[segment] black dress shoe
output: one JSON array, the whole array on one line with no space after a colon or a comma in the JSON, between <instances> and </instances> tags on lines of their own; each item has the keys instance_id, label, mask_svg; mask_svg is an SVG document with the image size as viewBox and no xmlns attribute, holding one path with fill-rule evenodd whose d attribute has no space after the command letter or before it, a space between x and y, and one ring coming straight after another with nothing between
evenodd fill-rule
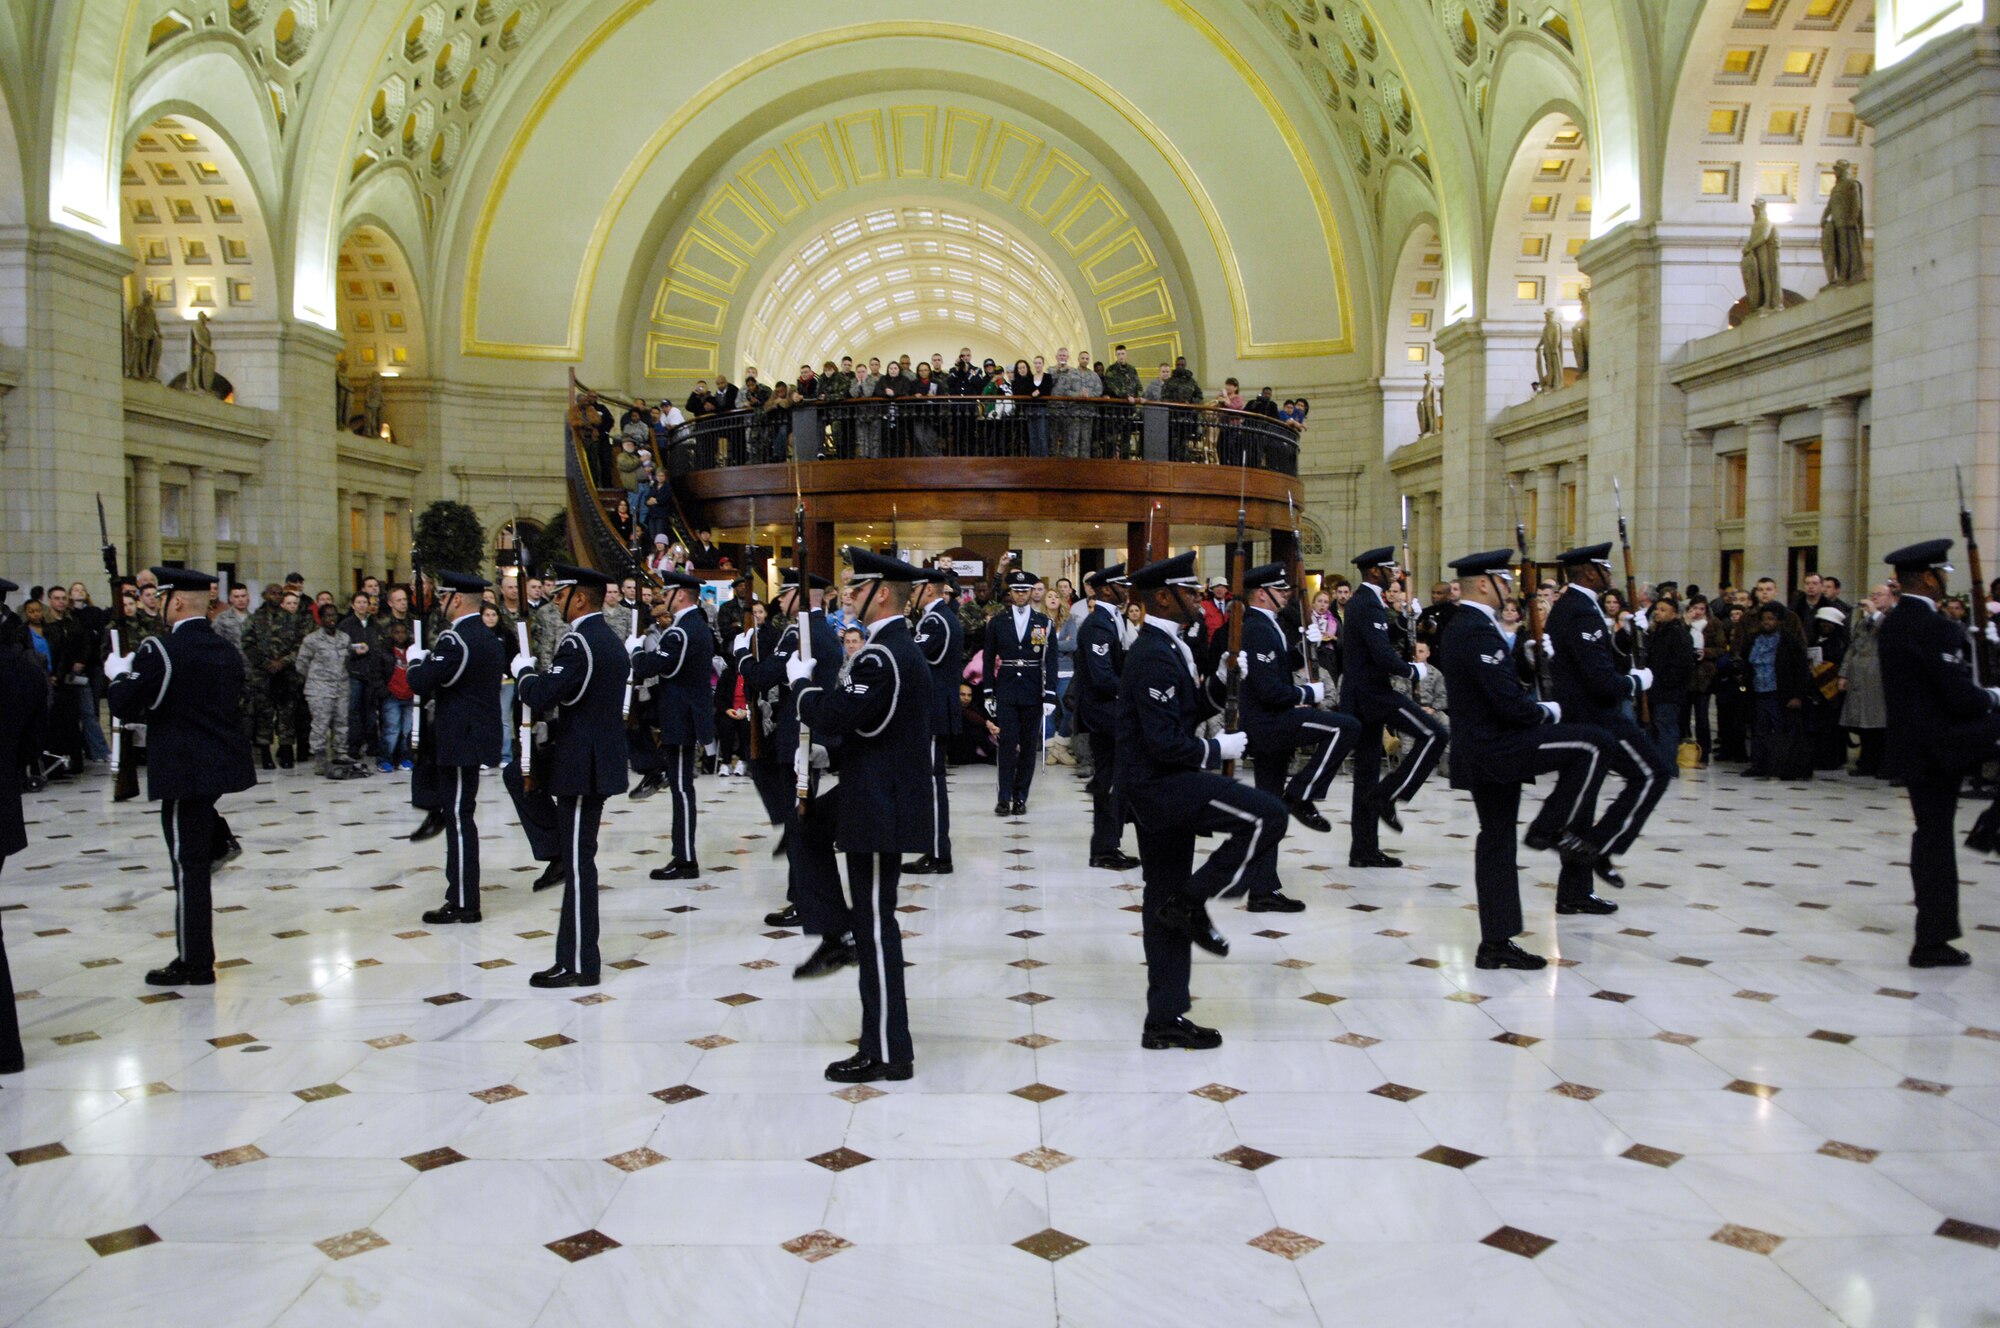
<instances>
[{"instance_id":1,"label":"black dress shoe","mask_svg":"<svg viewBox=\"0 0 2000 1328\"><path fill-rule=\"evenodd\" d=\"M1532 851L1543 852L1557 848L1558 837L1553 833L1536 830L1532 828L1523 837L1523 846Z\"/></svg>"},{"instance_id":2,"label":"black dress shoe","mask_svg":"<svg viewBox=\"0 0 2000 1328\"><path fill-rule=\"evenodd\" d=\"M1129 870L1141 866L1140 859L1127 855L1119 850L1110 853L1093 855L1089 860L1090 867L1117 871Z\"/></svg>"},{"instance_id":3,"label":"black dress shoe","mask_svg":"<svg viewBox=\"0 0 2000 1328\"><path fill-rule=\"evenodd\" d=\"M1252 895L1248 900L1247 911L1254 912L1298 913L1307 909L1304 901L1289 897L1280 892L1275 891L1268 894Z\"/></svg>"},{"instance_id":4,"label":"black dress shoe","mask_svg":"<svg viewBox=\"0 0 2000 1328\"><path fill-rule=\"evenodd\" d=\"M1558 901L1554 911L1559 915L1607 915L1617 913L1619 906L1615 903L1601 898L1592 893L1572 901Z\"/></svg>"},{"instance_id":5,"label":"black dress shoe","mask_svg":"<svg viewBox=\"0 0 2000 1328\"><path fill-rule=\"evenodd\" d=\"M1992 853L2000 843L2000 807L1989 807L1976 818L1974 825L1965 837L1964 843L1969 850L1984 853Z\"/></svg>"},{"instance_id":6,"label":"black dress shoe","mask_svg":"<svg viewBox=\"0 0 2000 1328\"><path fill-rule=\"evenodd\" d=\"M177 958L161 968L150 971L145 975L145 983L150 986L163 987L186 986L206 986L215 984L215 976L212 969L194 970Z\"/></svg>"},{"instance_id":7,"label":"black dress shoe","mask_svg":"<svg viewBox=\"0 0 2000 1328\"><path fill-rule=\"evenodd\" d=\"M674 861L665 867L655 869L649 873L650 879L659 881L699 879L701 872L697 862Z\"/></svg>"},{"instance_id":8,"label":"black dress shoe","mask_svg":"<svg viewBox=\"0 0 2000 1328\"><path fill-rule=\"evenodd\" d=\"M294 767L294 758L292 746L279 746L277 753L277 763L281 768L290 769Z\"/></svg>"},{"instance_id":9,"label":"black dress shoe","mask_svg":"<svg viewBox=\"0 0 2000 1328\"><path fill-rule=\"evenodd\" d=\"M789 830L782 832L772 850L770 855L773 860L783 860L786 856L789 844Z\"/></svg>"},{"instance_id":10,"label":"black dress shoe","mask_svg":"<svg viewBox=\"0 0 2000 1328\"><path fill-rule=\"evenodd\" d=\"M665 785L664 777L657 773L649 773L629 792L628 797L632 800L646 800Z\"/></svg>"},{"instance_id":11,"label":"black dress shoe","mask_svg":"<svg viewBox=\"0 0 2000 1328\"><path fill-rule=\"evenodd\" d=\"M914 1071L913 1062L882 1062L862 1053L831 1064L825 1069L825 1077L828 1081L843 1083L865 1083L879 1080L904 1081L912 1079Z\"/></svg>"},{"instance_id":12,"label":"black dress shoe","mask_svg":"<svg viewBox=\"0 0 2000 1328\"><path fill-rule=\"evenodd\" d=\"M226 841L220 854L212 858L211 867L221 867L239 858L243 852L242 843L232 834Z\"/></svg>"},{"instance_id":13,"label":"black dress shoe","mask_svg":"<svg viewBox=\"0 0 2000 1328\"><path fill-rule=\"evenodd\" d=\"M799 913L794 905L787 903L783 908L766 914L763 920L765 926L775 928L783 928L797 926L800 920Z\"/></svg>"},{"instance_id":14,"label":"black dress shoe","mask_svg":"<svg viewBox=\"0 0 2000 1328\"><path fill-rule=\"evenodd\" d=\"M1142 1031L1141 1047L1148 1050L1171 1049L1208 1050L1222 1045L1222 1037L1218 1031L1195 1024L1183 1016L1167 1024L1147 1024Z\"/></svg>"},{"instance_id":15,"label":"black dress shoe","mask_svg":"<svg viewBox=\"0 0 2000 1328\"><path fill-rule=\"evenodd\" d=\"M531 987L544 988L597 987L600 981L599 975L576 973L560 964L532 974L528 982Z\"/></svg>"},{"instance_id":16,"label":"black dress shoe","mask_svg":"<svg viewBox=\"0 0 2000 1328\"><path fill-rule=\"evenodd\" d=\"M794 969L793 976L795 980L812 979L830 975L847 966L858 963L858 955L853 945L844 938L824 939L809 958Z\"/></svg>"},{"instance_id":17,"label":"black dress shoe","mask_svg":"<svg viewBox=\"0 0 2000 1328\"><path fill-rule=\"evenodd\" d=\"M1950 945L1941 943L1936 945L1914 948L1910 953L1909 966L1916 968L1958 967L1970 965L1972 960L1969 954Z\"/></svg>"},{"instance_id":18,"label":"black dress shoe","mask_svg":"<svg viewBox=\"0 0 2000 1328\"><path fill-rule=\"evenodd\" d=\"M1012 814L1012 804L1005 799L996 802L994 810L995 817L1006 818Z\"/></svg>"},{"instance_id":19,"label":"black dress shoe","mask_svg":"<svg viewBox=\"0 0 2000 1328\"><path fill-rule=\"evenodd\" d=\"M1012 802L1011 809L1011 814L1015 817L1025 816L1027 809L1027 801L1023 798L1017 798Z\"/></svg>"},{"instance_id":20,"label":"black dress shoe","mask_svg":"<svg viewBox=\"0 0 2000 1328\"><path fill-rule=\"evenodd\" d=\"M566 884L568 875L565 862L559 861L551 861L532 884L532 890L537 892Z\"/></svg>"},{"instance_id":21,"label":"black dress shoe","mask_svg":"<svg viewBox=\"0 0 2000 1328\"><path fill-rule=\"evenodd\" d=\"M1496 945L1481 944L1476 952L1475 966L1480 969L1512 969L1526 971L1533 971L1545 968L1548 961L1543 957L1524 951L1510 940Z\"/></svg>"},{"instance_id":22,"label":"black dress shoe","mask_svg":"<svg viewBox=\"0 0 2000 1328\"><path fill-rule=\"evenodd\" d=\"M1594 874L1596 861L1604 856L1599 848L1581 835L1573 831L1562 831L1556 838L1554 846L1564 866L1590 868Z\"/></svg>"},{"instance_id":23,"label":"black dress shoe","mask_svg":"<svg viewBox=\"0 0 2000 1328\"><path fill-rule=\"evenodd\" d=\"M1198 947L1219 957L1226 957L1229 952L1229 942L1214 926L1209 917L1204 903L1184 898L1171 900L1160 908L1159 918L1171 933L1189 940Z\"/></svg>"},{"instance_id":24,"label":"black dress shoe","mask_svg":"<svg viewBox=\"0 0 2000 1328\"><path fill-rule=\"evenodd\" d=\"M1625 879L1612 862L1608 855L1598 855L1591 864L1592 873L1600 880L1616 889L1623 889L1627 886Z\"/></svg>"},{"instance_id":25,"label":"black dress shoe","mask_svg":"<svg viewBox=\"0 0 2000 1328\"><path fill-rule=\"evenodd\" d=\"M953 874L953 865L951 859L947 857L940 859L926 853L914 861L903 865L902 870L903 874L915 875L938 874Z\"/></svg>"},{"instance_id":26,"label":"black dress shoe","mask_svg":"<svg viewBox=\"0 0 2000 1328\"><path fill-rule=\"evenodd\" d=\"M446 826L445 818L440 811L433 810L427 812L422 823L408 838L413 842L427 839L442 833Z\"/></svg>"},{"instance_id":27,"label":"black dress shoe","mask_svg":"<svg viewBox=\"0 0 2000 1328\"><path fill-rule=\"evenodd\" d=\"M1403 860L1376 850L1350 852L1349 866L1353 868L1397 868L1403 865Z\"/></svg>"},{"instance_id":28,"label":"black dress shoe","mask_svg":"<svg viewBox=\"0 0 2000 1328\"><path fill-rule=\"evenodd\" d=\"M1288 804L1288 808L1292 817L1310 829L1323 833L1331 832L1331 825L1310 801L1299 801Z\"/></svg>"},{"instance_id":29,"label":"black dress shoe","mask_svg":"<svg viewBox=\"0 0 2000 1328\"><path fill-rule=\"evenodd\" d=\"M448 902L444 907L424 912L421 919L426 925L447 925L463 923L479 923L483 918L479 910L461 908Z\"/></svg>"},{"instance_id":30,"label":"black dress shoe","mask_svg":"<svg viewBox=\"0 0 2000 1328\"><path fill-rule=\"evenodd\" d=\"M260 747L258 752L261 769L268 771L274 769L274 762L271 750L267 747Z\"/></svg>"},{"instance_id":31,"label":"black dress shoe","mask_svg":"<svg viewBox=\"0 0 2000 1328\"><path fill-rule=\"evenodd\" d=\"M1393 798L1370 802L1369 810L1383 825L1398 833L1402 832L1404 828L1400 820L1399 813Z\"/></svg>"},{"instance_id":32,"label":"black dress shoe","mask_svg":"<svg viewBox=\"0 0 2000 1328\"><path fill-rule=\"evenodd\" d=\"M23 1072L26 1064L24 1055L8 1059L0 1060L0 1075L17 1074Z\"/></svg>"}]
</instances>

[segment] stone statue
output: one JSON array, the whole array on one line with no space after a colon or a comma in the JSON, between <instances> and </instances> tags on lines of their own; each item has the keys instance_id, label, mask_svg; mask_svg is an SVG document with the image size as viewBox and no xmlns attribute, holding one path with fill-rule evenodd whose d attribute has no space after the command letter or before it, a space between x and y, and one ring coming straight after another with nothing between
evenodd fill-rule
<instances>
[{"instance_id":1,"label":"stone statue","mask_svg":"<svg viewBox=\"0 0 2000 1328\"><path fill-rule=\"evenodd\" d=\"M189 331L189 361L185 379L186 390L194 393L209 394L213 392L216 370L216 364L211 326L206 311L201 311Z\"/></svg>"},{"instance_id":2,"label":"stone statue","mask_svg":"<svg viewBox=\"0 0 2000 1328\"><path fill-rule=\"evenodd\" d=\"M1784 296L1780 272L1779 237L1776 225L1770 220L1764 200L1758 199L1753 204L1753 222L1751 232L1742 247L1741 268L1748 312L1753 315L1781 311L1784 307Z\"/></svg>"},{"instance_id":3,"label":"stone statue","mask_svg":"<svg viewBox=\"0 0 2000 1328\"><path fill-rule=\"evenodd\" d=\"M130 311L126 320L124 374L125 378L157 381L163 349L163 337L154 305L154 298L150 290L142 293L138 302Z\"/></svg>"},{"instance_id":4,"label":"stone statue","mask_svg":"<svg viewBox=\"0 0 2000 1328\"><path fill-rule=\"evenodd\" d=\"M1849 286L1865 278L1863 254L1863 189L1855 175L1855 163L1843 159L1834 164L1835 182L1822 215L1820 233L1823 263L1828 286Z\"/></svg>"},{"instance_id":5,"label":"stone statue","mask_svg":"<svg viewBox=\"0 0 2000 1328\"><path fill-rule=\"evenodd\" d=\"M1544 324L1538 341L1536 353L1537 377L1536 386L1539 391L1552 391L1564 386L1562 331L1553 308L1545 309Z\"/></svg>"},{"instance_id":6,"label":"stone statue","mask_svg":"<svg viewBox=\"0 0 2000 1328\"><path fill-rule=\"evenodd\" d=\"M1589 289L1586 285L1579 292L1580 311L1578 321L1572 326L1570 336L1573 355L1579 377L1586 376L1589 368Z\"/></svg>"},{"instance_id":7,"label":"stone statue","mask_svg":"<svg viewBox=\"0 0 2000 1328\"><path fill-rule=\"evenodd\" d=\"M382 377L378 372L370 375L363 397L363 420L362 435L371 438L380 438L383 424L383 408Z\"/></svg>"},{"instance_id":8,"label":"stone statue","mask_svg":"<svg viewBox=\"0 0 2000 1328\"><path fill-rule=\"evenodd\" d=\"M352 414L353 392L348 373L348 363L344 352L336 355L335 364L336 428L344 430L349 427Z\"/></svg>"},{"instance_id":9,"label":"stone statue","mask_svg":"<svg viewBox=\"0 0 2000 1328\"><path fill-rule=\"evenodd\" d=\"M1420 438L1438 431L1438 423L1434 408L1434 395L1435 389L1432 374L1426 373L1417 406L1417 414Z\"/></svg>"}]
</instances>

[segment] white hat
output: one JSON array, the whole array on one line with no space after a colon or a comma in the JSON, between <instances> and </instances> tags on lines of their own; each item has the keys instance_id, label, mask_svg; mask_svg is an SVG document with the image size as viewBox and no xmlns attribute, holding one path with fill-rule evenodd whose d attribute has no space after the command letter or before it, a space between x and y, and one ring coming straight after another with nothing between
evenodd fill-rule
<instances>
[{"instance_id":1,"label":"white hat","mask_svg":"<svg viewBox=\"0 0 2000 1328\"><path fill-rule=\"evenodd\" d=\"M1831 606L1823 606L1816 611L1815 618L1820 621L1828 622L1838 625L1844 625L1847 616L1839 609Z\"/></svg>"}]
</instances>

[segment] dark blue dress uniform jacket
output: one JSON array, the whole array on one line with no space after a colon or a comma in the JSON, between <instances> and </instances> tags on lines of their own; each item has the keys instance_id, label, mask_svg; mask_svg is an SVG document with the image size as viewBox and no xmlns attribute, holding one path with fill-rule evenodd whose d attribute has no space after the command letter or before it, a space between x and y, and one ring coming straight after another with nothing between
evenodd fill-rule
<instances>
[{"instance_id":1,"label":"dark blue dress uniform jacket","mask_svg":"<svg viewBox=\"0 0 2000 1328\"><path fill-rule=\"evenodd\" d=\"M1538 745L1532 732L1551 719L1521 678L1517 660L1500 628L1478 607L1463 607L1451 616L1440 639L1438 660L1451 702L1450 719L1451 782L1454 788L1469 789L1481 784L1532 782L1522 759Z\"/></svg>"},{"instance_id":2,"label":"dark blue dress uniform jacket","mask_svg":"<svg viewBox=\"0 0 2000 1328\"><path fill-rule=\"evenodd\" d=\"M1070 691L1075 700L1077 727L1085 733L1115 733L1120 682L1126 654L1120 631L1122 616L1093 605L1077 632L1076 665Z\"/></svg>"},{"instance_id":3,"label":"dark blue dress uniform jacket","mask_svg":"<svg viewBox=\"0 0 2000 1328\"><path fill-rule=\"evenodd\" d=\"M1057 653L1049 619L1038 611L1030 610L1025 642L1016 634L1012 607L1003 604L999 612L988 622L983 661L984 677L997 703L1019 705L1054 703L1056 696ZM1009 667L1009 661L1032 661L1035 667Z\"/></svg>"},{"instance_id":4,"label":"dark blue dress uniform jacket","mask_svg":"<svg viewBox=\"0 0 2000 1328\"><path fill-rule=\"evenodd\" d=\"M424 728L423 739L441 767L498 766L503 748L503 720L499 700L505 664L500 640L474 614L462 617L438 637L428 657L406 671L409 685L419 697L434 702L434 710Z\"/></svg>"},{"instance_id":5,"label":"dark blue dress uniform jacket","mask_svg":"<svg viewBox=\"0 0 2000 1328\"><path fill-rule=\"evenodd\" d=\"M916 623L914 641L931 670L933 731L936 736L948 737L961 732L962 716L958 689L963 670L963 629L952 602L941 598L928 606Z\"/></svg>"},{"instance_id":6,"label":"dark blue dress uniform jacket","mask_svg":"<svg viewBox=\"0 0 2000 1328\"><path fill-rule=\"evenodd\" d=\"M1113 781L1137 820L1151 829L1167 829L1182 812L1156 789L1156 781L1186 772L1220 768L1219 744L1195 736L1198 725L1222 709L1212 693L1199 685L1176 639L1148 622L1128 652L1120 682L1116 727L1116 767Z\"/></svg>"},{"instance_id":7,"label":"dark blue dress uniform jacket","mask_svg":"<svg viewBox=\"0 0 2000 1328\"><path fill-rule=\"evenodd\" d=\"M1339 637L1342 644L1342 710L1361 716L1364 708L1376 711L1398 707L1402 699L1390 684L1395 679L1415 680L1415 666L1402 659L1391 638L1389 610L1373 586L1366 584L1355 587L1343 615Z\"/></svg>"},{"instance_id":8,"label":"dark blue dress uniform jacket","mask_svg":"<svg viewBox=\"0 0 2000 1328\"><path fill-rule=\"evenodd\" d=\"M215 633L205 619L191 617L160 636L149 638L136 652L132 671L111 683L108 699L113 713L127 722L146 724L148 796L156 800L213 797L250 788L256 784L249 744L241 729L238 707L246 670L239 650Z\"/></svg>"},{"instance_id":9,"label":"dark blue dress uniform jacket","mask_svg":"<svg viewBox=\"0 0 2000 1328\"><path fill-rule=\"evenodd\" d=\"M713 635L704 612L698 606L684 610L662 634L657 650L643 651L632 659L632 678L635 684L659 678L653 689L662 746L704 746L714 740L714 711L712 662L717 652Z\"/></svg>"},{"instance_id":10,"label":"dark blue dress uniform jacket","mask_svg":"<svg viewBox=\"0 0 2000 1328\"><path fill-rule=\"evenodd\" d=\"M1621 703L1632 700L1639 693L1635 678L1621 668L1612 640L1612 630L1598 605L1582 589L1570 588L1557 596L1547 616L1544 631L1556 650L1548 664L1554 700L1562 706L1565 721L1601 725L1622 717ZM1453 696L1453 723L1457 723L1456 700Z\"/></svg>"},{"instance_id":11,"label":"dark blue dress uniform jacket","mask_svg":"<svg viewBox=\"0 0 2000 1328\"><path fill-rule=\"evenodd\" d=\"M1877 635L1887 709L1883 776L1903 781L1923 781L1959 774L1988 753L1986 744L1965 741L1962 727L1994 710L1993 696L1974 683L1969 675L1966 630L1916 596L1904 595L1884 617Z\"/></svg>"},{"instance_id":12,"label":"dark blue dress uniform jacket","mask_svg":"<svg viewBox=\"0 0 2000 1328\"><path fill-rule=\"evenodd\" d=\"M818 741L822 733L842 737L836 846L843 852L884 854L931 851L934 839L931 691L930 669L913 640L907 619L895 617L886 620L854 659L846 681L826 688L809 679L796 686L798 710Z\"/></svg>"},{"instance_id":13,"label":"dark blue dress uniform jacket","mask_svg":"<svg viewBox=\"0 0 2000 1328\"><path fill-rule=\"evenodd\" d=\"M1243 625L1242 650L1252 657L1241 689L1241 723L1252 744L1263 747L1267 736L1272 740L1296 741L1295 733L1271 734L1267 721L1312 703L1312 690L1292 682L1294 670L1304 666L1303 653L1292 646L1276 619L1261 610L1245 607Z\"/></svg>"},{"instance_id":14,"label":"dark blue dress uniform jacket","mask_svg":"<svg viewBox=\"0 0 2000 1328\"><path fill-rule=\"evenodd\" d=\"M550 740L536 758L536 780L552 796L605 796L626 791L627 750L623 718L624 689L629 671L625 643L598 612L579 618L559 644L547 673L523 673L517 689L522 702L539 713L549 714Z\"/></svg>"},{"instance_id":15,"label":"dark blue dress uniform jacket","mask_svg":"<svg viewBox=\"0 0 2000 1328\"><path fill-rule=\"evenodd\" d=\"M5 642L0 642L0 860L18 854L27 847L21 800L21 772L23 764L19 747L29 734L41 731L38 726L51 701L48 677L29 653Z\"/></svg>"},{"instance_id":16,"label":"dark blue dress uniform jacket","mask_svg":"<svg viewBox=\"0 0 2000 1328\"><path fill-rule=\"evenodd\" d=\"M738 656L738 667L746 685L746 698L776 689L778 698L774 711L773 759L789 767L796 756L798 738L796 695L786 685L786 666L798 649L797 620L782 626L768 621L759 631L759 658L754 658L746 651ZM811 614L812 684L824 688L834 686L844 657L839 634L819 611ZM832 752L838 751L838 738L814 732L813 741Z\"/></svg>"}]
</instances>

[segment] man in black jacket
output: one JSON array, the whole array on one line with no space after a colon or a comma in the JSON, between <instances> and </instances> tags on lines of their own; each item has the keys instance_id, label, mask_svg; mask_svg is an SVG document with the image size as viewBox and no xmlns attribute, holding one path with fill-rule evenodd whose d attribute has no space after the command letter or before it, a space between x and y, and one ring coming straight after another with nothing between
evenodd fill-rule
<instances>
[{"instance_id":1,"label":"man in black jacket","mask_svg":"<svg viewBox=\"0 0 2000 1328\"><path fill-rule=\"evenodd\" d=\"M955 610L958 588L956 573L948 568L931 568L916 593L914 639L930 670L933 720L932 767L931 773L935 813L934 838L930 850L902 868L905 874L953 874L947 773L949 748L963 721L957 687L963 670L963 628Z\"/></svg>"},{"instance_id":2,"label":"man in black jacket","mask_svg":"<svg viewBox=\"0 0 2000 1328\"><path fill-rule=\"evenodd\" d=\"M661 603L669 621L655 650L639 650L632 658L631 677L635 685L653 680L660 740L660 773L672 799L671 862L648 873L653 880L700 879L696 840L697 811L694 788L696 753L715 742L712 662L718 651L700 600L701 581L684 573L662 572Z\"/></svg>"},{"instance_id":3,"label":"man in black jacket","mask_svg":"<svg viewBox=\"0 0 2000 1328\"><path fill-rule=\"evenodd\" d=\"M1446 727L1390 684L1397 678L1420 683L1429 665L1403 660L1392 635L1389 609L1383 593L1398 574L1393 549L1385 546L1365 551L1353 560L1359 571L1359 583L1347 604L1341 623L1342 673L1341 711L1356 717L1362 725L1354 754L1349 863L1351 867L1399 867L1402 861L1379 851L1378 822L1400 832L1396 803L1412 798L1445 752ZM1385 728L1395 728L1407 746L1401 763L1388 781L1379 782Z\"/></svg>"},{"instance_id":4,"label":"man in black jacket","mask_svg":"<svg viewBox=\"0 0 2000 1328\"><path fill-rule=\"evenodd\" d=\"M339 629L349 642L348 685L347 757L358 765L364 752L380 749L377 733L379 706L371 704L370 680L374 677L378 663L387 651L384 630L374 617L375 604L372 596L365 592L355 592L350 601L350 612L340 620Z\"/></svg>"},{"instance_id":5,"label":"man in black jacket","mask_svg":"<svg viewBox=\"0 0 2000 1328\"><path fill-rule=\"evenodd\" d=\"M32 653L12 643L0 642L0 863L24 851L28 844L22 812L20 779L27 736L39 732L49 701L49 685ZM25 1062L4 938L0 936L0 1074L19 1073ZM18 589L12 582L0 578L0 596Z\"/></svg>"},{"instance_id":6,"label":"man in black jacket","mask_svg":"<svg viewBox=\"0 0 2000 1328\"><path fill-rule=\"evenodd\" d=\"M1690 630L1682 620L1677 601L1662 597L1652 607L1653 626L1645 638L1648 664L1655 677L1649 693L1651 705L1651 736L1663 761L1677 762L1683 712L1692 688L1697 659Z\"/></svg>"},{"instance_id":7,"label":"man in black jacket","mask_svg":"<svg viewBox=\"0 0 2000 1328\"><path fill-rule=\"evenodd\" d=\"M489 584L475 575L446 571L437 575L439 607L451 624L428 649L410 648L405 657L407 681L420 702L432 702L432 713L423 732L423 742L431 748L447 832L446 903L422 915L427 926L481 921L479 839L475 816L481 769L499 765L503 743L500 697L504 653L497 637L481 623L481 593Z\"/></svg>"},{"instance_id":8,"label":"man in black jacket","mask_svg":"<svg viewBox=\"0 0 2000 1328\"><path fill-rule=\"evenodd\" d=\"M1994 755L2000 731L2000 688L1978 686L1970 675L1965 631L1937 610L1945 594L1951 540L1939 539L1900 548L1887 556L1903 593L1879 626L1877 639L1888 716L1883 775L1906 785L1915 822L1909 860L1917 911L1915 941L1908 960L1913 968L1954 967L1971 963L1970 956L1949 943L1961 936L1954 836L1958 791L1963 775Z\"/></svg>"},{"instance_id":9,"label":"man in black jacket","mask_svg":"<svg viewBox=\"0 0 2000 1328\"><path fill-rule=\"evenodd\" d=\"M1089 863L1092 867L1122 872L1140 864L1139 859L1122 852L1123 825L1128 818L1119 792L1115 787L1117 705L1125 654L1122 626L1126 591L1125 564L1119 563L1085 575L1084 581L1092 600L1076 636L1076 669L1069 695L1075 699L1076 729L1089 739L1092 770L1087 787L1093 808Z\"/></svg>"}]
</instances>

